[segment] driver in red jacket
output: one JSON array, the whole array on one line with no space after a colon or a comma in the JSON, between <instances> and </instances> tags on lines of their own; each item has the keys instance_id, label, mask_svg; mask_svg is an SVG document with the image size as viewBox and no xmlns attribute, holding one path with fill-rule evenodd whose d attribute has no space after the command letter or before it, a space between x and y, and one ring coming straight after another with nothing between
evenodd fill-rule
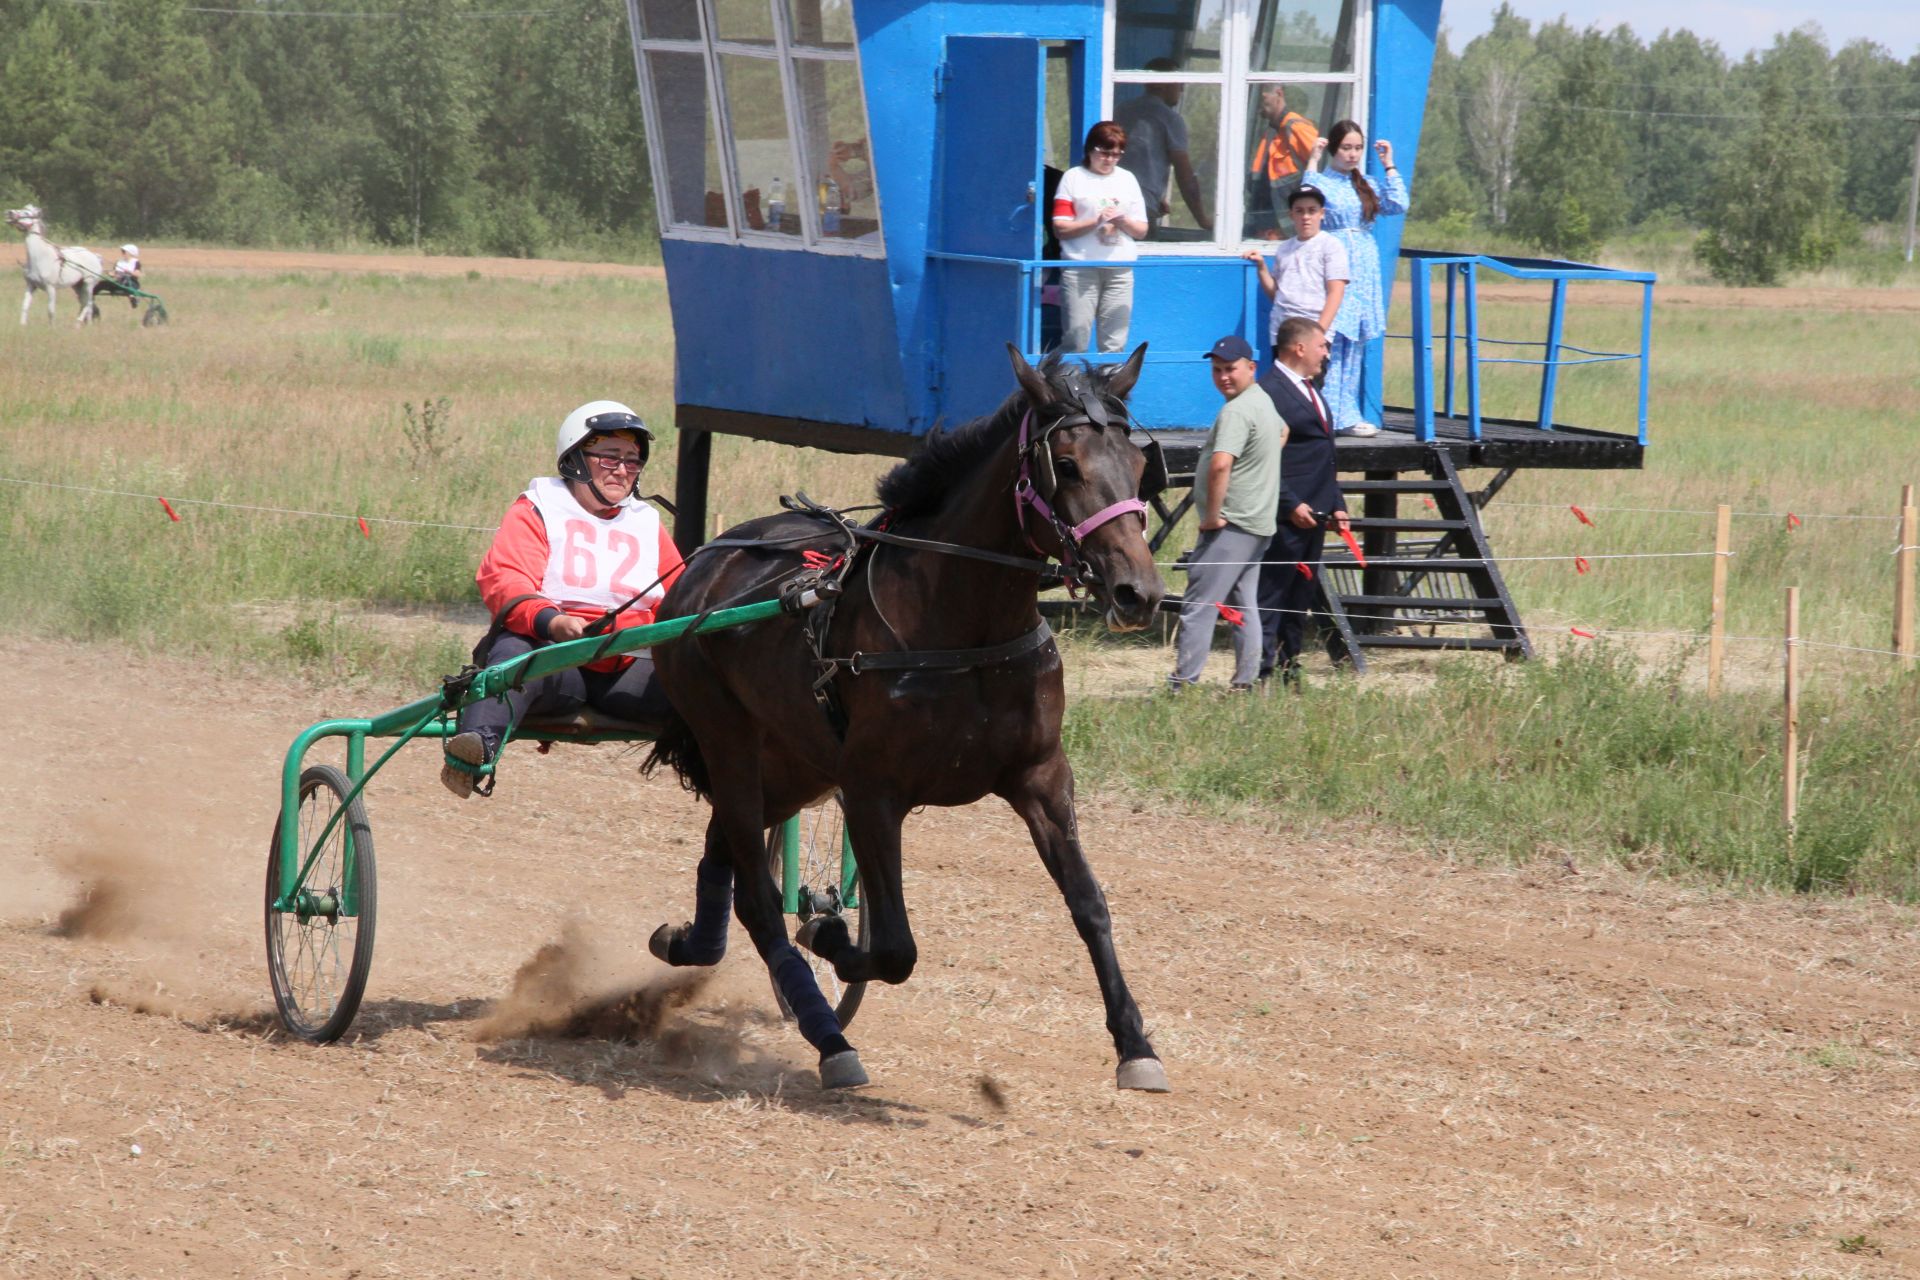
<instances>
[{"instance_id":1,"label":"driver in red jacket","mask_svg":"<svg viewBox=\"0 0 1920 1280\"><path fill-rule=\"evenodd\" d=\"M641 418L623 403L602 400L584 404L568 415L559 428L555 448L558 476L535 478L509 508L476 575L482 598L496 622L475 659L488 666L523 655L537 646L581 638L589 624L617 606L624 606L610 629L647 625L683 563L656 510L635 494L653 437ZM644 724L658 720L670 707L657 683L650 654L643 650L549 675L461 710L457 734L446 741L442 783L463 799L476 790L476 774L458 767L483 765L495 758L510 726L528 716L563 716L589 706L617 719Z\"/></svg>"}]
</instances>

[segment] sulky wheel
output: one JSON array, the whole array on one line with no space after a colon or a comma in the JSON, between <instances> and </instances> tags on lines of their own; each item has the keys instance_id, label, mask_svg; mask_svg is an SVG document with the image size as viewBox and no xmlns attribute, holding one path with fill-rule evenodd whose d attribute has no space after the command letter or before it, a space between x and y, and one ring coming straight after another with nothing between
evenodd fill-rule
<instances>
[{"instance_id":1,"label":"sulky wheel","mask_svg":"<svg viewBox=\"0 0 1920 1280\"><path fill-rule=\"evenodd\" d=\"M376 920L376 878L373 845L363 800L356 796L332 829L299 890L294 909L278 911L280 828L276 825L267 869L265 930L269 973L280 1020L290 1034L313 1043L329 1043L345 1032L358 1010L371 966ZM301 774L298 792L298 855L303 862L352 787L344 775L331 765L313 765Z\"/></svg>"},{"instance_id":2,"label":"sulky wheel","mask_svg":"<svg viewBox=\"0 0 1920 1280\"><path fill-rule=\"evenodd\" d=\"M801 924L817 915L838 914L845 922L853 942L864 950L871 945L871 929L864 911L864 896L856 872L852 887L851 906L841 898L842 855L851 862L852 854L846 843L844 818L838 791L831 801L797 814L798 833L799 917ZM850 1024L863 998L867 983L843 983L829 963L802 947L797 950L807 960L826 999L832 1005L843 1028ZM769 864L775 883L784 889L783 829L775 828L768 833ZM773 988L783 1016L793 1016L776 983Z\"/></svg>"}]
</instances>

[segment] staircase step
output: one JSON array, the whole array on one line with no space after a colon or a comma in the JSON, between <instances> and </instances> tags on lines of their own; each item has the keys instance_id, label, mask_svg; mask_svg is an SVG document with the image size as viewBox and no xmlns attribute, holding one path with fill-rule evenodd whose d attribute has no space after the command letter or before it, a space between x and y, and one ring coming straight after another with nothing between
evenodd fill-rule
<instances>
[{"instance_id":1,"label":"staircase step","mask_svg":"<svg viewBox=\"0 0 1920 1280\"><path fill-rule=\"evenodd\" d=\"M1402 595L1340 594L1340 602L1346 606L1375 607L1430 610L1434 609L1483 610L1501 607L1502 603L1498 597L1411 597Z\"/></svg>"},{"instance_id":2,"label":"staircase step","mask_svg":"<svg viewBox=\"0 0 1920 1280\"><path fill-rule=\"evenodd\" d=\"M1470 523L1465 520L1400 518L1350 517L1350 526L1360 529L1388 529L1413 532L1420 531L1453 531L1469 529Z\"/></svg>"},{"instance_id":3,"label":"staircase step","mask_svg":"<svg viewBox=\"0 0 1920 1280\"><path fill-rule=\"evenodd\" d=\"M1453 491L1453 486L1444 479L1420 478L1413 479L1378 480L1372 479L1342 481L1340 487L1344 494L1369 493L1445 494Z\"/></svg>"},{"instance_id":4,"label":"staircase step","mask_svg":"<svg viewBox=\"0 0 1920 1280\"><path fill-rule=\"evenodd\" d=\"M1352 557L1326 557L1322 563L1326 568L1387 568L1433 572L1471 573L1481 571L1488 562L1475 558L1464 559L1451 557L1429 558L1369 557L1364 566Z\"/></svg>"},{"instance_id":5,"label":"staircase step","mask_svg":"<svg viewBox=\"0 0 1920 1280\"><path fill-rule=\"evenodd\" d=\"M1356 633L1356 640L1361 646L1374 648L1447 649L1485 651L1518 650L1524 646L1521 637L1457 636L1435 636Z\"/></svg>"}]
</instances>

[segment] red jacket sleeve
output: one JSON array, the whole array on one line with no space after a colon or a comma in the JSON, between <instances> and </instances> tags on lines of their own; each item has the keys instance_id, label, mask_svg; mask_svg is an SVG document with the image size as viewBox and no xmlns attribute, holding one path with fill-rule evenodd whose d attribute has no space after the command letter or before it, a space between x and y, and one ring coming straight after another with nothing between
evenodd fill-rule
<instances>
[{"instance_id":1,"label":"red jacket sleeve","mask_svg":"<svg viewBox=\"0 0 1920 1280\"><path fill-rule=\"evenodd\" d=\"M534 638L533 620L542 609L557 606L540 594L548 564L549 546L544 522L530 500L523 494L509 507L475 576L483 602L491 615L497 616L503 604L517 596L531 594L538 597L516 605L506 619L507 630Z\"/></svg>"}]
</instances>

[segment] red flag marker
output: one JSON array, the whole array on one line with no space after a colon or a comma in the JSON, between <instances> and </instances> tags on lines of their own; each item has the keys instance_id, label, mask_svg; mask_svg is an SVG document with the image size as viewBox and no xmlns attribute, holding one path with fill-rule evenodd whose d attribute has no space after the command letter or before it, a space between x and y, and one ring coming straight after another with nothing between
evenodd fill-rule
<instances>
[{"instance_id":1,"label":"red flag marker","mask_svg":"<svg viewBox=\"0 0 1920 1280\"><path fill-rule=\"evenodd\" d=\"M1301 574L1311 581L1313 578L1313 569L1307 564L1302 562L1296 564L1296 567Z\"/></svg>"},{"instance_id":2,"label":"red flag marker","mask_svg":"<svg viewBox=\"0 0 1920 1280\"><path fill-rule=\"evenodd\" d=\"M363 536L369 539L371 536L368 524L364 517L358 517L358 527Z\"/></svg>"},{"instance_id":3,"label":"red flag marker","mask_svg":"<svg viewBox=\"0 0 1920 1280\"><path fill-rule=\"evenodd\" d=\"M1786 527L1790 529L1801 527L1801 521L1797 516L1790 512L1786 516Z\"/></svg>"},{"instance_id":4,"label":"red flag marker","mask_svg":"<svg viewBox=\"0 0 1920 1280\"><path fill-rule=\"evenodd\" d=\"M1366 567L1367 562L1363 552L1356 539L1349 528L1339 528L1340 535L1361 567Z\"/></svg>"},{"instance_id":5,"label":"red flag marker","mask_svg":"<svg viewBox=\"0 0 1920 1280\"><path fill-rule=\"evenodd\" d=\"M1569 628L1574 635L1586 638L1595 638L1595 633L1577 627Z\"/></svg>"},{"instance_id":6,"label":"red flag marker","mask_svg":"<svg viewBox=\"0 0 1920 1280\"><path fill-rule=\"evenodd\" d=\"M159 496L158 500L172 522L180 522L181 518L167 500L164 496Z\"/></svg>"},{"instance_id":7,"label":"red flag marker","mask_svg":"<svg viewBox=\"0 0 1920 1280\"><path fill-rule=\"evenodd\" d=\"M1577 574L1584 575L1589 571L1590 566L1588 561L1583 556L1576 556L1574 560L1574 564Z\"/></svg>"},{"instance_id":8,"label":"red flag marker","mask_svg":"<svg viewBox=\"0 0 1920 1280\"><path fill-rule=\"evenodd\" d=\"M1580 522L1592 528L1594 523L1581 508L1577 505L1570 504L1569 509L1576 517Z\"/></svg>"},{"instance_id":9,"label":"red flag marker","mask_svg":"<svg viewBox=\"0 0 1920 1280\"><path fill-rule=\"evenodd\" d=\"M1236 627L1242 626L1244 622L1244 616L1243 611L1220 602L1215 602L1215 607L1226 621Z\"/></svg>"}]
</instances>

